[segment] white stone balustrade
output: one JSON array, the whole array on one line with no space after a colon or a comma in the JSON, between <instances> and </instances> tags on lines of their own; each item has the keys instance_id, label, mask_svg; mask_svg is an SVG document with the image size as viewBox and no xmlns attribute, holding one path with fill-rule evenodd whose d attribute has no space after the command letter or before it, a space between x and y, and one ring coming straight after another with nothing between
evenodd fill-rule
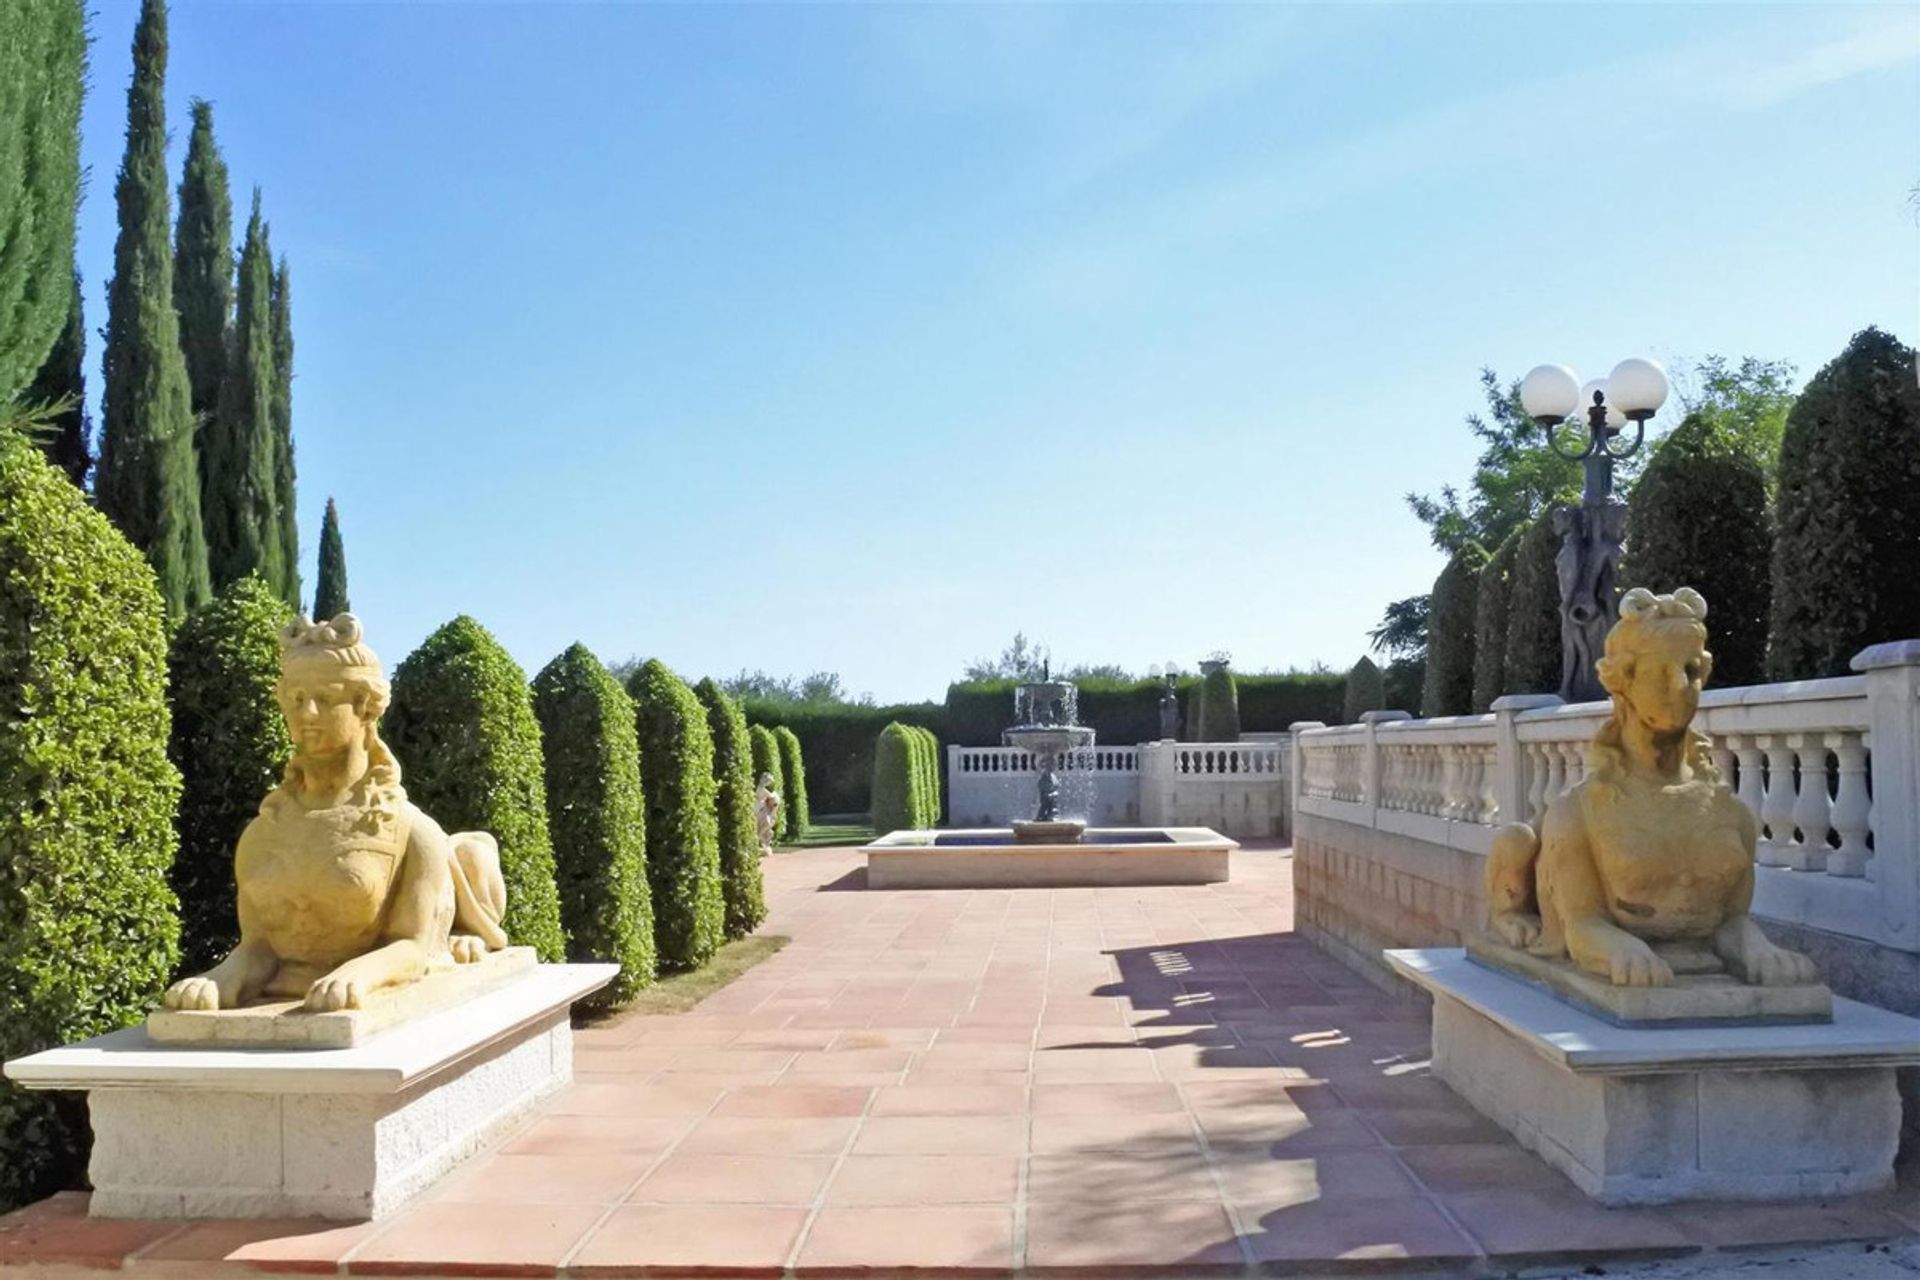
<instances>
[{"instance_id":1,"label":"white stone balustrade","mask_svg":"<svg viewBox=\"0 0 1920 1280\"><path fill-rule=\"evenodd\" d=\"M1722 776L1759 823L1756 912L1878 944L1920 953L1920 640L1874 646L1854 659L1855 676L1706 691L1694 724L1707 735ZM1610 711L1606 703L1563 705L1550 696L1501 698L1490 715L1414 720L1376 712L1361 726L1295 728L1296 810L1483 854L1495 826L1517 819L1537 824L1551 802L1586 775L1588 744Z\"/></svg>"}]
</instances>

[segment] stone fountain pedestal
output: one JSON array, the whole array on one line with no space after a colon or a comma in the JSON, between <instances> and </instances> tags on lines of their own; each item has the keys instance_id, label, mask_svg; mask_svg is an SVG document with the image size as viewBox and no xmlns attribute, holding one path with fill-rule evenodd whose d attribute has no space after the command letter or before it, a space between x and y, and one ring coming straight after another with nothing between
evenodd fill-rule
<instances>
[{"instance_id":1,"label":"stone fountain pedestal","mask_svg":"<svg viewBox=\"0 0 1920 1280\"><path fill-rule=\"evenodd\" d=\"M1230 878L1230 854L1239 844L1207 828L1163 828L1087 829L1078 839L1053 843L1017 842L1008 828L894 832L866 845L868 889L1148 886L1218 883Z\"/></svg>"}]
</instances>

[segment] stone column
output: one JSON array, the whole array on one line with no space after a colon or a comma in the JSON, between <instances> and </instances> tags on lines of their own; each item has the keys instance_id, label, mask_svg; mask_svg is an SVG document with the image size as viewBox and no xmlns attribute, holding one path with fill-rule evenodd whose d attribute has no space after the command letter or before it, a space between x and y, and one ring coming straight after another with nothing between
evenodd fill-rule
<instances>
[{"instance_id":1,"label":"stone column","mask_svg":"<svg viewBox=\"0 0 1920 1280\"><path fill-rule=\"evenodd\" d=\"M1876 644L1855 655L1850 666L1865 676L1872 749L1871 760L1874 850L1868 870L1878 885L1884 912L1887 945L1911 952L1920 951L1920 638Z\"/></svg>"},{"instance_id":2,"label":"stone column","mask_svg":"<svg viewBox=\"0 0 1920 1280\"><path fill-rule=\"evenodd\" d=\"M1179 745L1174 742L1163 741L1140 744L1138 750L1139 820L1144 827L1163 827L1170 825L1173 754Z\"/></svg>"},{"instance_id":3,"label":"stone column","mask_svg":"<svg viewBox=\"0 0 1920 1280\"><path fill-rule=\"evenodd\" d=\"M1563 700L1555 694L1508 694L1494 700L1490 707L1496 718L1496 782L1494 790L1497 806L1496 818L1499 823L1532 822L1528 799L1529 786L1525 753L1517 734L1517 720L1521 712L1563 705Z\"/></svg>"}]
</instances>

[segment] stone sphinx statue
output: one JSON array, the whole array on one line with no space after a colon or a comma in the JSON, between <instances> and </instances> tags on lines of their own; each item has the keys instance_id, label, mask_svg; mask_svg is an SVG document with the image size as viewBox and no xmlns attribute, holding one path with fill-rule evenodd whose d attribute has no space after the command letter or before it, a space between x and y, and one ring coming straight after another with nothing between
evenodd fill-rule
<instances>
[{"instance_id":1,"label":"stone sphinx statue","mask_svg":"<svg viewBox=\"0 0 1920 1280\"><path fill-rule=\"evenodd\" d=\"M399 765L377 732L390 692L378 658L363 641L361 623L349 613L325 622L296 619L281 634L282 670L276 693L292 739L293 753L281 783L266 798L238 841L234 866L241 940L231 953L205 974L177 982L164 993L166 1009L188 1011L234 1010L264 998L297 999L311 1013L361 1008L375 992L407 985L431 971L477 962L508 946L502 923L506 897L496 841L484 831L450 835L406 798Z\"/></svg>"},{"instance_id":2,"label":"stone sphinx statue","mask_svg":"<svg viewBox=\"0 0 1920 1280\"><path fill-rule=\"evenodd\" d=\"M779 826L784 802L774 784L773 774L764 771L759 777L754 806L758 845L762 856L771 853Z\"/></svg>"},{"instance_id":3,"label":"stone sphinx statue","mask_svg":"<svg viewBox=\"0 0 1920 1280\"><path fill-rule=\"evenodd\" d=\"M1713 660L1706 647L1706 601L1690 588L1662 596L1638 587L1626 593L1595 670L1612 703L1612 713L1589 745L1587 776L1551 803L1538 832L1523 823L1496 832L1485 872L1492 937L1468 947L1476 959L1514 969L1576 1000L1598 1001L1606 1012L1631 1019L1739 1017L1818 1018L1831 1002L1808 957L1772 944L1749 913L1755 886L1756 819L1723 782L1704 734L1690 727ZM1623 994L1631 989L1667 988L1689 986L1685 999Z\"/></svg>"}]
</instances>

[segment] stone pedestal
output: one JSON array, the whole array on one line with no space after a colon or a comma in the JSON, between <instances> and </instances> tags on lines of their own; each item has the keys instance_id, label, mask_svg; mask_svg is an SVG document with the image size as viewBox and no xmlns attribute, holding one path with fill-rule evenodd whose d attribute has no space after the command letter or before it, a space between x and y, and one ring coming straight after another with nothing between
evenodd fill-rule
<instances>
[{"instance_id":1,"label":"stone pedestal","mask_svg":"<svg viewBox=\"0 0 1920 1280\"><path fill-rule=\"evenodd\" d=\"M1691 1199L1794 1200L1869 1192L1889 1188L1901 1122L1895 1068L1920 1062L1920 1020L1836 998L1830 1024L1647 1028L1618 1027L1508 975L1471 963L1460 948L1385 951L1384 957L1398 973L1433 995L1433 1071L1462 1097L1603 1204L1649 1204Z\"/></svg>"},{"instance_id":2,"label":"stone pedestal","mask_svg":"<svg viewBox=\"0 0 1920 1280\"><path fill-rule=\"evenodd\" d=\"M96 1216L142 1218L231 1217L379 1218L391 1213L571 1080L570 1005L615 977L614 965L543 965L467 1003L405 1023L355 1047L331 1049L241 1049L157 1044L139 1027L8 1062L5 1075L27 1088L86 1090L94 1137L91 1212Z\"/></svg>"}]
</instances>

